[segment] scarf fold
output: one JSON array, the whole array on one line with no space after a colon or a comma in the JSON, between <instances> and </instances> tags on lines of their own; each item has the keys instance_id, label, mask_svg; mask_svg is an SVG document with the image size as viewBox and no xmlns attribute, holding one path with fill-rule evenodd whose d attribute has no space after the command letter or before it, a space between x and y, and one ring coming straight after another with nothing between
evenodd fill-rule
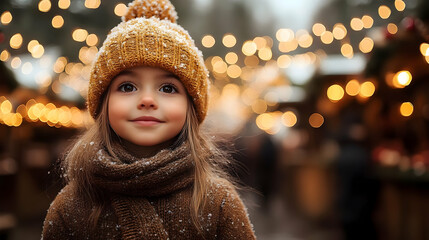
<instances>
[{"instance_id":1,"label":"scarf fold","mask_svg":"<svg viewBox=\"0 0 429 240\"><path fill-rule=\"evenodd\" d=\"M116 157L111 156L105 148L100 148L96 153L91 166L91 172L93 183L99 188L107 192L123 195L149 197L155 197L168 194L186 187L193 183L194 175L194 167L190 152L189 144L183 143L182 145L173 150L167 149L162 150L153 157L139 159L131 155L119 145L112 146L114 152Z\"/></svg>"},{"instance_id":2,"label":"scarf fold","mask_svg":"<svg viewBox=\"0 0 429 240\"><path fill-rule=\"evenodd\" d=\"M189 143L183 143L182 145L173 150L167 149L162 150L153 157L139 159L131 155L123 148L119 145L112 146L116 156L111 156L104 147L98 147L94 156L90 169L93 183L98 188L108 193L111 197L112 206L117 216L123 239L168 239L168 234L163 225L163 221L158 215L155 209L150 203L148 198L167 195L189 186L193 183L194 177L194 167L190 152Z\"/></svg>"}]
</instances>

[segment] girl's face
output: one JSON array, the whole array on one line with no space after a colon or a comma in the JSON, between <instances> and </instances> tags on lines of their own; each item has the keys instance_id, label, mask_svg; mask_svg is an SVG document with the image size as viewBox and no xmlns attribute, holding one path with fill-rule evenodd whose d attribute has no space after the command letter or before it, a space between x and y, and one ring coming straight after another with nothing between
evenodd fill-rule
<instances>
[{"instance_id":1,"label":"girl's face","mask_svg":"<svg viewBox=\"0 0 429 240\"><path fill-rule=\"evenodd\" d=\"M115 133L124 139L136 145L149 147L164 143L172 139L179 134L185 124L188 101L186 89L177 77L169 72L158 68L146 67L135 67L123 71L114 78L109 88L108 111L108 116L110 124Z\"/></svg>"}]
</instances>

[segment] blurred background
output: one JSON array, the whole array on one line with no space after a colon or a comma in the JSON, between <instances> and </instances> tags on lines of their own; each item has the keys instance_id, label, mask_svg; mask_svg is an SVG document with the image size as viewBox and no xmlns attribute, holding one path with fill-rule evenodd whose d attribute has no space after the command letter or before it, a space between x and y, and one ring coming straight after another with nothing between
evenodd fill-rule
<instances>
[{"instance_id":1,"label":"blurred background","mask_svg":"<svg viewBox=\"0 0 429 240\"><path fill-rule=\"evenodd\" d=\"M179 15L178 23L187 29L204 55L212 83L209 115L205 123L206 127L229 136L236 149L234 157L240 165L232 172L246 185L255 190L242 193L259 239L429 239L429 0L420 0L172 0ZM46 211L63 184L58 163L65 149L76 135L93 123L84 106L91 62L110 29L119 23L128 3L122 0L1 0L0 8L0 239L39 239Z\"/></svg>"}]
</instances>

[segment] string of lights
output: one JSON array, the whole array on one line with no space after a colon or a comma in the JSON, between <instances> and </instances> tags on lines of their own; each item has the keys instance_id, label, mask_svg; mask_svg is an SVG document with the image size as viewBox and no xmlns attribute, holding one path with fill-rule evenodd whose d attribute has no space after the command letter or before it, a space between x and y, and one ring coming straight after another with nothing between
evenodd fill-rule
<instances>
[{"instance_id":1,"label":"string of lights","mask_svg":"<svg viewBox=\"0 0 429 240\"><path fill-rule=\"evenodd\" d=\"M336 23L330 29L322 23L314 23L310 32L303 29L295 31L285 28L278 29L274 36L277 41L277 49L274 48L276 42L269 36L259 36L243 42L240 51L229 51L224 57L216 56L210 56L206 58L206 64L216 81L224 84L214 84L212 99L217 102L224 94L231 94L237 96L249 108L249 112L257 113L256 124L260 129L272 134L279 131L273 129L277 126L276 122L281 122L287 127L293 127L298 120L296 110L287 111L283 113L277 112L266 112L269 108L275 106L280 99L276 93L264 91L269 85L269 81L264 84L254 84L255 74L265 68L288 69L295 63L313 65L319 63L327 54L321 49L309 50L314 46L316 40L326 45L330 45L336 40L340 42L340 48L338 52L348 59L354 58L356 51L350 42L352 31L356 32L373 29L374 25L374 16L364 15L360 17L353 17L347 26L342 23ZM63 56L58 57L52 65L52 71L58 75L54 78L47 74L36 77L36 82L43 93L50 89L58 95L62 94L61 84L73 89L85 99L90 65L98 50L99 38L95 33L89 33L86 29L77 27L71 32L71 36L74 41L85 44L79 50L78 58L81 62L69 62L67 58ZM23 74L31 75L34 67L31 62L25 62L18 56L13 56L13 51L22 48L27 41L27 50L34 59L39 59L40 63L46 62L45 47L36 39L28 40L20 33L16 33L9 38L9 49L3 49L0 54L0 60L9 64L12 69L20 69ZM352 79L343 86L339 84L333 84L327 88L326 95L331 102L339 102L346 94L361 99L370 98L376 90L377 84L371 80ZM27 112L19 112L17 107L15 112L7 107L2 108L0 123L10 126L19 126L21 118L33 123L36 118L42 122L46 122L51 126L81 127L86 124L66 124L60 121L44 121L47 115L43 114L33 119L29 113L31 106L27 106ZM408 71L404 70L386 76L386 82L393 88L403 88L409 85L412 79L412 74ZM374 39L367 35L359 41L358 48L361 53L368 54L373 50L375 43ZM231 50L239 43L233 34L229 33L224 35L221 41L223 46ZM314 113L307 118L311 127L318 128L323 124L323 116L319 113ZM394 13L387 5L379 5L378 10L378 17L387 21ZM61 29L66 23L62 15L56 15L52 17L51 24L54 29ZM217 40L209 34L201 38L201 44L208 49L215 46ZM39 12L48 13L51 9L53 3L49 0L41 0L37 5ZM5 26L13 22L13 13L9 11L4 11L0 18L1 23ZM124 3L117 3L113 10L114 14L119 17L125 14L127 7ZM96 9L101 5L101 0L85 0L84 6L89 9ZM399 31L396 23L386 23L384 27L388 33L394 35ZM420 51L429 64L429 44L423 43L420 47ZM406 5L403 0L395 0L394 5L397 12L405 11ZM63 10L67 10L71 4L70 0L58 0L58 7ZM3 95L1 105L9 106L9 102ZM402 116L410 116L412 112L409 106ZM47 108L50 103L46 103L45 108L53 110L58 108ZM400 108L405 108L411 104L405 103ZM276 52L281 52L275 61ZM243 59L244 66L238 59ZM41 113L44 108L39 105Z\"/></svg>"}]
</instances>

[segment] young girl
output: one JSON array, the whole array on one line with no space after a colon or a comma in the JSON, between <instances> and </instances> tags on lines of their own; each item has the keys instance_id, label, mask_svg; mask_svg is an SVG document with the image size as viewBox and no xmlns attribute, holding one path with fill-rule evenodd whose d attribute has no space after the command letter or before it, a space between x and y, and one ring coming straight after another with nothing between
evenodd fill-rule
<instances>
[{"instance_id":1,"label":"young girl","mask_svg":"<svg viewBox=\"0 0 429 240\"><path fill-rule=\"evenodd\" d=\"M64 173L67 183L50 206L44 224L42 239L255 239L245 208L234 187L226 178L220 167L227 161L223 154L200 132L199 126L206 116L208 75L200 52L187 32L176 23L177 16L173 6L168 0L136 0L129 5L128 13L123 17L123 22L111 30L97 55L92 69L88 93L88 108L96 123L75 143L64 160Z\"/></svg>"}]
</instances>

